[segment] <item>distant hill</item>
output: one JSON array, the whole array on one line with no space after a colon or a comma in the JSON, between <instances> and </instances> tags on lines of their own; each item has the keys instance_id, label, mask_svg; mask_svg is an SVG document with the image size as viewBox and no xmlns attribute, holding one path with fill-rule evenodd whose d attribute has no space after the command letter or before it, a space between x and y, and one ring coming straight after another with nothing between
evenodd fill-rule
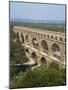
<instances>
[{"instance_id":1,"label":"distant hill","mask_svg":"<svg viewBox=\"0 0 68 90\"><path fill-rule=\"evenodd\" d=\"M40 29L52 31L61 32L66 32L65 24L63 23L58 22L60 23L58 23L54 22L56 23L53 22L49 23L51 22L44 23L37 21L38 22L34 21L27 22L27 20L22 20L24 21L20 20L15 20L9 23L14 26L22 26L27 27ZM29 20L28 19L28 21L29 21Z\"/></svg>"},{"instance_id":2,"label":"distant hill","mask_svg":"<svg viewBox=\"0 0 68 90\"><path fill-rule=\"evenodd\" d=\"M65 24L65 22L63 21L53 20L55 21L50 20L52 21L46 20L38 20L26 19L14 19L10 21L15 22L22 22L27 23L25 22L30 23L44 23L57 24Z\"/></svg>"}]
</instances>

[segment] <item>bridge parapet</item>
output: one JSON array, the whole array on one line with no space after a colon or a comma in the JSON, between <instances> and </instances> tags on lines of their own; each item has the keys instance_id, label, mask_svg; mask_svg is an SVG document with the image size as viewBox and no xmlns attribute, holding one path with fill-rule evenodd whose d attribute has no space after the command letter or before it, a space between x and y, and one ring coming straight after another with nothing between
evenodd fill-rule
<instances>
[{"instance_id":1,"label":"bridge parapet","mask_svg":"<svg viewBox=\"0 0 68 90\"><path fill-rule=\"evenodd\" d=\"M58 32L45 30L32 28L25 27L19 26L14 26L14 30L18 31L18 32L22 33L22 32L27 34L41 37L53 40L58 41L64 43L65 43L65 33ZM20 30L20 31L19 32L19 30Z\"/></svg>"}]
</instances>

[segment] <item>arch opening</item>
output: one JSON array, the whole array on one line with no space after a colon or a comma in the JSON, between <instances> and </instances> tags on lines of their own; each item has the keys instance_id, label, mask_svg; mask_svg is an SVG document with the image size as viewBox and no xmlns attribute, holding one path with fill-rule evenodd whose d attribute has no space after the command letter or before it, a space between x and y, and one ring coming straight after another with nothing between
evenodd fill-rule
<instances>
[{"instance_id":1,"label":"arch opening","mask_svg":"<svg viewBox=\"0 0 68 90\"><path fill-rule=\"evenodd\" d=\"M27 43L29 41L28 36L27 34L26 37L25 36Z\"/></svg>"},{"instance_id":2,"label":"arch opening","mask_svg":"<svg viewBox=\"0 0 68 90\"><path fill-rule=\"evenodd\" d=\"M61 55L60 48L58 44L54 43L53 45L52 43L52 51L53 55L56 59L61 60Z\"/></svg>"},{"instance_id":3,"label":"arch opening","mask_svg":"<svg viewBox=\"0 0 68 90\"><path fill-rule=\"evenodd\" d=\"M45 57L42 57L40 60L41 65L47 65L47 62Z\"/></svg>"},{"instance_id":4,"label":"arch opening","mask_svg":"<svg viewBox=\"0 0 68 90\"><path fill-rule=\"evenodd\" d=\"M53 36L51 36L51 39L53 39Z\"/></svg>"},{"instance_id":5,"label":"arch opening","mask_svg":"<svg viewBox=\"0 0 68 90\"><path fill-rule=\"evenodd\" d=\"M57 37L55 37L55 40L57 40Z\"/></svg>"},{"instance_id":6,"label":"arch opening","mask_svg":"<svg viewBox=\"0 0 68 90\"><path fill-rule=\"evenodd\" d=\"M21 32L21 38L23 44L24 42L24 37L22 33Z\"/></svg>"},{"instance_id":7,"label":"arch opening","mask_svg":"<svg viewBox=\"0 0 68 90\"><path fill-rule=\"evenodd\" d=\"M60 37L60 41L62 41L62 37Z\"/></svg>"},{"instance_id":8,"label":"arch opening","mask_svg":"<svg viewBox=\"0 0 68 90\"><path fill-rule=\"evenodd\" d=\"M42 40L41 45L44 53L45 51L47 54L48 46L48 45L46 41L44 40Z\"/></svg>"},{"instance_id":9,"label":"arch opening","mask_svg":"<svg viewBox=\"0 0 68 90\"><path fill-rule=\"evenodd\" d=\"M29 49L27 48L26 47L26 52L29 53Z\"/></svg>"},{"instance_id":10,"label":"arch opening","mask_svg":"<svg viewBox=\"0 0 68 90\"><path fill-rule=\"evenodd\" d=\"M34 47L34 48L38 48L38 42L36 38L34 38L32 39L32 43Z\"/></svg>"},{"instance_id":11,"label":"arch opening","mask_svg":"<svg viewBox=\"0 0 68 90\"><path fill-rule=\"evenodd\" d=\"M60 51L60 48L58 44L54 43L53 45L52 43L52 51Z\"/></svg>"},{"instance_id":12,"label":"arch opening","mask_svg":"<svg viewBox=\"0 0 68 90\"><path fill-rule=\"evenodd\" d=\"M31 56L35 62L36 64L37 62L37 56L35 52L33 52Z\"/></svg>"},{"instance_id":13,"label":"arch opening","mask_svg":"<svg viewBox=\"0 0 68 90\"><path fill-rule=\"evenodd\" d=\"M19 40L19 33L17 31L17 37Z\"/></svg>"}]
</instances>

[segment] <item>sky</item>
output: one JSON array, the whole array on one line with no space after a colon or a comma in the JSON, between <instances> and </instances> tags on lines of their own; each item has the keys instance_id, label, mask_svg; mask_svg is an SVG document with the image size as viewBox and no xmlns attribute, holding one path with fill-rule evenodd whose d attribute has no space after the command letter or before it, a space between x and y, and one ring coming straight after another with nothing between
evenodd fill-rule
<instances>
[{"instance_id":1,"label":"sky","mask_svg":"<svg viewBox=\"0 0 68 90\"><path fill-rule=\"evenodd\" d=\"M14 2L10 2L10 18L11 20L16 19L25 19L40 20L44 20L55 21L53 20L58 21L65 21L65 5L60 5L48 4L44 4L32 3L28 3Z\"/></svg>"}]
</instances>

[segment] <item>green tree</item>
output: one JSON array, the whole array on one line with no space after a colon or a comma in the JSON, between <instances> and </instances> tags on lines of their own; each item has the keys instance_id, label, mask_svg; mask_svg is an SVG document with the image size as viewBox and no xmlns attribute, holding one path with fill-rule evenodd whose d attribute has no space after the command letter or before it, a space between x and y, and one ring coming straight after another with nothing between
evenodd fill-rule
<instances>
[{"instance_id":1,"label":"green tree","mask_svg":"<svg viewBox=\"0 0 68 90\"><path fill-rule=\"evenodd\" d=\"M49 68L45 68L45 66L41 66L41 67L31 70L27 70L27 72L24 72L26 73L20 75L19 77L18 75L18 79L17 77L14 82L13 82L14 84L12 85L14 86L10 88L18 88L31 87L40 87L51 86L55 86L64 85L65 79L63 76L61 71L54 68L50 68L49 66Z\"/></svg>"},{"instance_id":2,"label":"green tree","mask_svg":"<svg viewBox=\"0 0 68 90\"><path fill-rule=\"evenodd\" d=\"M28 59L26 55L24 45L23 47L17 35L13 32L13 27L10 32L11 33L10 36L10 63L13 64L21 64L27 61Z\"/></svg>"},{"instance_id":3,"label":"green tree","mask_svg":"<svg viewBox=\"0 0 68 90\"><path fill-rule=\"evenodd\" d=\"M14 65L18 64L22 64L26 62L28 59L26 55L24 45L23 47L19 39L19 38L13 31L13 25L11 23L10 28L10 80L14 78L14 76L15 78L19 70L18 71L18 67L14 67Z\"/></svg>"}]
</instances>

